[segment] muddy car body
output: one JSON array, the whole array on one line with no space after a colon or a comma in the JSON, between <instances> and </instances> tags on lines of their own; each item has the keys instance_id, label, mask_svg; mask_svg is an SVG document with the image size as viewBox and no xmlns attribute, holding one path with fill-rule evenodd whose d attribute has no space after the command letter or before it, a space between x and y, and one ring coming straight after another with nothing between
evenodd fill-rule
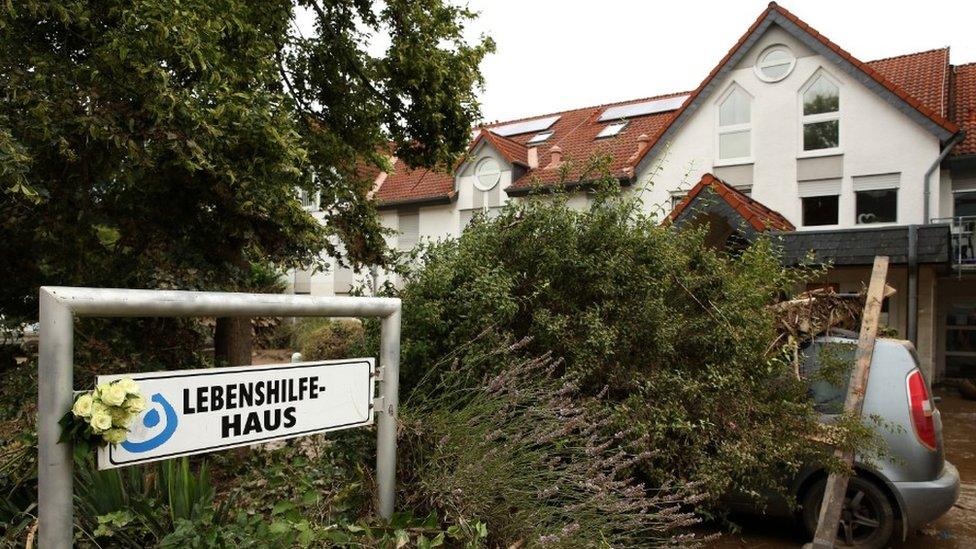
<instances>
[{"instance_id":1,"label":"muddy car body","mask_svg":"<svg viewBox=\"0 0 976 549\"><path fill-rule=\"evenodd\" d=\"M855 461L857 474L849 484L837 540L838 547L881 548L938 518L953 506L959 495L960 478L957 469L944 458L941 418L930 389L919 367L916 352L909 341L879 338L876 343L864 402L863 417L879 417L880 423L866 420L885 441L888 455L882 459L863 460L861 455ZM789 483L789 492L793 494L799 507L792 507L781 497L771 498L764 509L767 514L797 516L811 535L815 529L827 473L819 467L804 467ZM848 354L841 359L851 362L857 341L856 334L845 332L818 339L804 350L803 370L808 379L817 379L816 371L822 368L824 349ZM828 422L842 411L847 388L821 380L811 383L810 391L817 408Z\"/></svg>"}]
</instances>

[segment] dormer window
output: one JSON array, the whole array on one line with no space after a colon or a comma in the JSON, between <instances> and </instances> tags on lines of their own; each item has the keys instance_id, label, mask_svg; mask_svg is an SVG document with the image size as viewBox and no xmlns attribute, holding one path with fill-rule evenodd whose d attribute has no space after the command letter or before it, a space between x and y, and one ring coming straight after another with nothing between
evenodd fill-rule
<instances>
[{"instance_id":1,"label":"dormer window","mask_svg":"<svg viewBox=\"0 0 976 549\"><path fill-rule=\"evenodd\" d=\"M734 85L720 100L718 122L718 155L720 160L743 160L751 158L751 96L738 86Z\"/></svg>"},{"instance_id":2,"label":"dormer window","mask_svg":"<svg viewBox=\"0 0 976 549\"><path fill-rule=\"evenodd\" d=\"M527 144L535 144L543 142L549 139L554 133L553 131L545 131L539 133L535 135L527 141Z\"/></svg>"},{"instance_id":3,"label":"dormer window","mask_svg":"<svg viewBox=\"0 0 976 549\"><path fill-rule=\"evenodd\" d=\"M839 138L839 87L836 82L820 70L814 77L801 91L802 97L802 126L803 130L802 139L803 151L820 151L838 149L840 145Z\"/></svg>"},{"instance_id":4,"label":"dormer window","mask_svg":"<svg viewBox=\"0 0 976 549\"><path fill-rule=\"evenodd\" d=\"M597 139L604 138L612 137L617 135L627 126L628 122L626 120L621 122L616 122L608 125L601 130L596 137Z\"/></svg>"}]
</instances>

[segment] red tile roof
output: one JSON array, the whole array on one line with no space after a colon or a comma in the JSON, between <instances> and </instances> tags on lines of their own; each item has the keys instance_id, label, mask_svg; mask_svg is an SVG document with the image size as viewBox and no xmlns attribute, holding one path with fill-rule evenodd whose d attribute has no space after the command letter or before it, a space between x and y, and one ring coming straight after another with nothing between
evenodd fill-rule
<instances>
[{"instance_id":1,"label":"red tile roof","mask_svg":"<svg viewBox=\"0 0 976 549\"><path fill-rule=\"evenodd\" d=\"M489 127L482 130L469 147L469 152L473 150L478 143L483 140L490 142L495 149L510 163L524 166L528 166L527 153L528 150L525 144L491 132Z\"/></svg>"},{"instance_id":2,"label":"red tile roof","mask_svg":"<svg viewBox=\"0 0 976 549\"><path fill-rule=\"evenodd\" d=\"M767 18L774 14L790 21L946 131L954 133L961 127L968 131L968 138L953 151L955 155L976 153L976 64L956 67L955 80L951 76L948 47L862 63L788 11L771 2L740 39L695 90L571 110L486 125L473 142L469 151L485 138L510 162L527 166L528 141L536 132L506 137L489 131L501 125L559 115L558 120L548 129L554 132L550 139L538 144L538 167L526 171L508 190L510 194L529 191L535 185L549 186L584 181L598 171L590 160L604 156L608 158L609 172L623 181L632 181L635 169L678 117L685 111ZM395 172L384 181L376 196L381 205L428 200L436 196L450 199L454 197L453 175L429 173L425 170L406 170L402 163L397 163ZM607 107L632 104L658 99L682 96L689 96L677 110L629 118L627 126L617 136L599 139L595 136L608 124L597 120ZM552 148L557 145L562 151L562 164L551 164ZM647 135L646 145L638 149L640 135ZM949 93L954 80L959 93Z\"/></svg>"},{"instance_id":3,"label":"red tile roof","mask_svg":"<svg viewBox=\"0 0 976 549\"><path fill-rule=\"evenodd\" d=\"M452 200L455 194L454 187L454 178L452 174L439 173L426 169L410 169L401 159L395 159L392 172L376 192L374 196L380 206L391 206L401 204L425 202L439 200Z\"/></svg>"},{"instance_id":4,"label":"red tile roof","mask_svg":"<svg viewBox=\"0 0 976 549\"><path fill-rule=\"evenodd\" d=\"M880 73L891 82L904 90L934 112L945 118L949 118L949 78L950 74L949 47L937 49L871 61L866 64Z\"/></svg>"},{"instance_id":5,"label":"red tile roof","mask_svg":"<svg viewBox=\"0 0 976 549\"><path fill-rule=\"evenodd\" d=\"M511 191L529 190L534 186L584 181L600 174L603 170L595 168L595 162L604 157L609 161L609 173L615 177L629 179L632 175L632 161L638 150L640 135L653 136L672 119L673 111L629 118L626 126L615 137L597 138L599 132L607 126L607 122L597 120L607 107L627 105L680 96L686 93L674 93L664 95L562 112L560 118L550 129L555 132L552 138L538 145L539 168L529 171L512 184ZM552 164L552 148L558 145L562 152L562 163ZM532 137L532 133L512 138L525 141Z\"/></svg>"},{"instance_id":6,"label":"red tile roof","mask_svg":"<svg viewBox=\"0 0 976 549\"><path fill-rule=\"evenodd\" d=\"M956 155L963 155L976 154L976 63L972 63L955 67L954 104L954 119L966 130L966 135L963 141L952 151Z\"/></svg>"},{"instance_id":7,"label":"red tile roof","mask_svg":"<svg viewBox=\"0 0 976 549\"><path fill-rule=\"evenodd\" d=\"M700 180L675 207L663 223L670 223L679 218L682 214L696 199L705 188L710 188L722 199L741 215L745 221L758 231L774 230L785 231L794 231L796 227L781 214L746 195L709 173L705 173Z\"/></svg>"}]
</instances>

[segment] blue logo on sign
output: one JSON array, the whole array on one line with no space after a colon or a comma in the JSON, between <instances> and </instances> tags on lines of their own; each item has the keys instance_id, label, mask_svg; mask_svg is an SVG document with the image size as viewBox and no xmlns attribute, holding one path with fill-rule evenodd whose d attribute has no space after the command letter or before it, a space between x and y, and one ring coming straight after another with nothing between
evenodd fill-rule
<instances>
[{"instance_id":1,"label":"blue logo on sign","mask_svg":"<svg viewBox=\"0 0 976 549\"><path fill-rule=\"evenodd\" d=\"M160 446L170 439L175 432L178 422L177 414L172 406L160 393L156 393L150 399L160 405L164 412L166 417L166 423L164 429L153 438L140 442L123 441L120 445L127 451L133 453L140 453L152 450ZM154 408L145 414L142 421L147 428L152 428L158 425L160 421L160 415L158 410Z\"/></svg>"}]
</instances>

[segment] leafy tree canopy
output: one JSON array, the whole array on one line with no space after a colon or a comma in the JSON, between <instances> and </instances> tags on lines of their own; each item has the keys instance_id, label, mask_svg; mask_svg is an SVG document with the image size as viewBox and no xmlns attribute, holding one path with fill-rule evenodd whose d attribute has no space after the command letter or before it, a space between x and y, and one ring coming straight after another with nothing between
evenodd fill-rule
<instances>
[{"instance_id":1,"label":"leafy tree canopy","mask_svg":"<svg viewBox=\"0 0 976 549\"><path fill-rule=\"evenodd\" d=\"M365 198L375 172L392 152L413 165L446 165L463 150L480 110L474 94L482 79L477 66L493 46L490 40L466 41L462 32L472 13L439 0L392 0L380 5L361 0L26 0L0 4L0 247L1 309L8 320L33 314L37 287L42 284L230 289L247 281L250 263L267 261L283 266L313 263L323 250L335 256L344 251L356 262L381 262L386 259L376 213ZM295 200L296 188L320 193L326 224L318 224ZM371 54L367 47L372 38L389 45L381 55ZM298 16L312 20L312 31L295 23Z\"/></svg>"}]
</instances>

